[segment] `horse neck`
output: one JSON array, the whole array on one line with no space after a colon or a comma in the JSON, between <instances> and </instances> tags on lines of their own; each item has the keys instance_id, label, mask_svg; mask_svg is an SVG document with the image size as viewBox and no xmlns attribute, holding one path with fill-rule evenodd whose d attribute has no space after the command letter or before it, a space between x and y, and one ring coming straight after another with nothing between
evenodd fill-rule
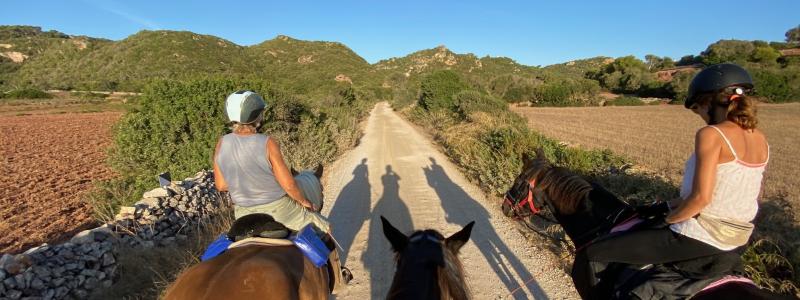
<instances>
[{"instance_id":1,"label":"horse neck","mask_svg":"<svg viewBox=\"0 0 800 300\"><path fill-rule=\"evenodd\" d=\"M426 267L420 264L406 264L398 267L388 294L386 299L440 299L441 291L439 286L438 273L435 268Z\"/></svg>"},{"instance_id":2,"label":"horse neck","mask_svg":"<svg viewBox=\"0 0 800 300\"><path fill-rule=\"evenodd\" d=\"M592 184L592 189L584 200L583 207L585 208L570 215L564 215L556 216L559 222L567 234L575 244L578 247L609 231L613 225L611 221L615 219L613 216L621 211L627 206L612 194L597 184ZM621 216L623 220L626 216Z\"/></svg>"}]
</instances>

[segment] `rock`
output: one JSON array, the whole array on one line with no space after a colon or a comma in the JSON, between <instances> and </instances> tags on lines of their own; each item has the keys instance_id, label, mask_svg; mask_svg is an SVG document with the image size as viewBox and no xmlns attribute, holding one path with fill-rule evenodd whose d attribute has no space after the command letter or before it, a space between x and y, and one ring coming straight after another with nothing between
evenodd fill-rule
<instances>
[{"instance_id":1,"label":"rock","mask_svg":"<svg viewBox=\"0 0 800 300\"><path fill-rule=\"evenodd\" d=\"M38 290L41 290L45 288L46 287L43 281L38 278L35 278L31 281L30 288Z\"/></svg>"},{"instance_id":2,"label":"rock","mask_svg":"<svg viewBox=\"0 0 800 300\"><path fill-rule=\"evenodd\" d=\"M2 283L0 283L0 295L4 295L6 293L6 289L4 284Z\"/></svg>"},{"instance_id":3,"label":"rock","mask_svg":"<svg viewBox=\"0 0 800 300\"><path fill-rule=\"evenodd\" d=\"M25 281L25 278L23 274L17 274L19 275L15 275L14 279L16 284L16 287L21 290L26 289L28 286L28 282Z\"/></svg>"},{"instance_id":4,"label":"rock","mask_svg":"<svg viewBox=\"0 0 800 300\"><path fill-rule=\"evenodd\" d=\"M0 281L4 280L6 278L7 274L5 271L6 270L0 269Z\"/></svg>"},{"instance_id":5,"label":"rock","mask_svg":"<svg viewBox=\"0 0 800 300\"><path fill-rule=\"evenodd\" d=\"M82 289L76 289L72 291L71 290L71 294L77 298L80 299L84 299L88 298L89 293L86 290Z\"/></svg>"},{"instance_id":6,"label":"rock","mask_svg":"<svg viewBox=\"0 0 800 300\"><path fill-rule=\"evenodd\" d=\"M0 269L5 269L9 274L14 275L19 274L25 268L20 263L16 261L15 257L9 254L4 254L0 259Z\"/></svg>"},{"instance_id":7,"label":"rock","mask_svg":"<svg viewBox=\"0 0 800 300\"><path fill-rule=\"evenodd\" d=\"M56 288L56 291L55 298L60 299L67 295L69 293L69 289L65 287L58 287L60 288Z\"/></svg>"},{"instance_id":8,"label":"rock","mask_svg":"<svg viewBox=\"0 0 800 300\"><path fill-rule=\"evenodd\" d=\"M91 230L94 235L95 241L103 241L110 238L114 236L113 230L109 227L104 225Z\"/></svg>"},{"instance_id":9,"label":"rock","mask_svg":"<svg viewBox=\"0 0 800 300\"><path fill-rule=\"evenodd\" d=\"M84 230L75 235L70 241L72 243L76 244L81 245L95 241L94 240L94 233L90 230Z\"/></svg>"},{"instance_id":10,"label":"rock","mask_svg":"<svg viewBox=\"0 0 800 300\"><path fill-rule=\"evenodd\" d=\"M3 285L8 289L13 289L18 287L16 280L14 277L9 277L4 280L3 281Z\"/></svg>"},{"instance_id":11,"label":"rock","mask_svg":"<svg viewBox=\"0 0 800 300\"><path fill-rule=\"evenodd\" d=\"M69 264L65 264L64 266L66 270L76 270L78 268L78 264L76 263L67 263Z\"/></svg>"},{"instance_id":12,"label":"rock","mask_svg":"<svg viewBox=\"0 0 800 300\"><path fill-rule=\"evenodd\" d=\"M173 193L178 195L183 194L186 190L181 186L173 183L173 184L167 187L168 190Z\"/></svg>"},{"instance_id":13,"label":"rock","mask_svg":"<svg viewBox=\"0 0 800 300\"><path fill-rule=\"evenodd\" d=\"M37 276L42 277L48 277L52 275L52 273L50 269L46 267L40 266L36 266L32 268L32 270Z\"/></svg>"},{"instance_id":14,"label":"rock","mask_svg":"<svg viewBox=\"0 0 800 300\"><path fill-rule=\"evenodd\" d=\"M141 244L143 248L148 249L152 248L156 245L155 244L153 241L143 241Z\"/></svg>"},{"instance_id":15,"label":"rock","mask_svg":"<svg viewBox=\"0 0 800 300\"><path fill-rule=\"evenodd\" d=\"M63 266L60 266L53 268L52 271L54 277L61 277L64 273L66 270Z\"/></svg>"},{"instance_id":16,"label":"rock","mask_svg":"<svg viewBox=\"0 0 800 300\"><path fill-rule=\"evenodd\" d=\"M164 198L170 196L168 190L164 188L159 187L144 193L142 198L146 198L142 200L144 200L148 198ZM138 201L137 204L139 203Z\"/></svg>"},{"instance_id":17,"label":"rock","mask_svg":"<svg viewBox=\"0 0 800 300\"><path fill-rule=\"evenodd\" d=\"M50 282L51 286L55 287L59 287L59 286L63 285L66 280L67 279L61 278L56 278L51 281Z\"/></svg>"},{"instance_id":18,"label":"rock","mask_svg":"<svg viewBox=\"0 0 800 300\"><path fill-rule=\"evenodd\" d=\"M106 280L102 282L102 286L105 288L110 288L113 284L112 280Z\"/></svg>"},{"instance_id":19,"label":"rock","mask_svg":"<svg viewBox=\"0 0 800 300\"><path fill-rule=\"evenodd\" d=\"M12 300L20 299L22 295L22 291L18 290L9 290L4 294L10 299L14 299Z\"/></svg>"},{"instance_id":20,"label":"rock","mask_svg":"<svg viewBox=\"0 0 800 300\"><path fill-rule=\"evenodd\" d=\"M56 290L52 289L47 289L42 295L43 299L47 300L52 299L54 299L56 294Z\"/></svg>"},{"instance_id":21,"label":"rock","mask_svg":"<svg viewBox=\"0 0 800 300\"><path fill-rule=\"evenodd\" d=\"M49 246L47 243L43 243L42 245L28 249L27 251L23 252L23 254L28 254L28 255L36 253L43 252L47 250L49 250Z\"/></svg>"},{"instance_id":22,"label":"rock","mask_svg":"<svg viewBox=\"0 0 800 300\"><path fill-rule=\"evenodd\" d=\"M86 289L91 290L97 287L99 282L96 278L88 278L84 284L85 285L83 285Z\"/></svg>"}]
</instances>

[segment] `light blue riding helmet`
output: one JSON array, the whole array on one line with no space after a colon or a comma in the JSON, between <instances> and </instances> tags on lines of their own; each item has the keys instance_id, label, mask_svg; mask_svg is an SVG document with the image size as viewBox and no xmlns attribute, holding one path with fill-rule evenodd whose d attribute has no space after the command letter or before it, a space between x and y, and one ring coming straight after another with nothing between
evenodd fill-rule
<instances>
[{"instance_id":1,"label":"light blue riding helmet","mask_svg":"<svg viewBox=\"0 0 800 300\"><path fill-rule=\"evenodd\" d=\"M227 116L229 121L244 124L248 124L258 121L266 106L265 102L259 94L250 90L240 90L231 94L226 98L225 107Z\"/></svg>"}]
</instances>

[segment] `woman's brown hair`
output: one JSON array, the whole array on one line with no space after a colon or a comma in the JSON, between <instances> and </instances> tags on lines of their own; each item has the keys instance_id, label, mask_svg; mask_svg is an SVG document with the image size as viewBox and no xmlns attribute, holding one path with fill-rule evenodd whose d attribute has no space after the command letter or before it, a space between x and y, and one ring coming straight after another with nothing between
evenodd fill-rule
<instances>
[{"instance_id":1,"label":"woman's brown hair","mask_svg":"<svg viewBox=\"0 0 800 300\"><path fill-rule=\"evenodd\" d=\"M745 95L737 95L725 92L720 92L713 94L708 94L698 97L697 104L699 105L712 104L716 106L720 106L727 107L727 114L726 119L737 124L744 129L755 129L758 123L757 114L756 102L753 97Z\"/></svg>"}]
</instances>

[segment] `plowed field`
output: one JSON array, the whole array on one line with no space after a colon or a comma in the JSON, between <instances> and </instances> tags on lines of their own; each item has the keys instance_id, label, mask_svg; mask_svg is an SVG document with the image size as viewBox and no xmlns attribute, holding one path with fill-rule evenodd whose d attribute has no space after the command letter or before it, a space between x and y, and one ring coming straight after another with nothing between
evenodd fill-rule
<instances>
[{"instance_id":1,"label":"plowed field","mask_svg":"<svg viewBox=\"0 0 800 300\"><path fill-rule=\"evenodd\" d=\"M116 112L18 116L0 116L0 195L0 253L14 253L45 242L55 242L66 238L92 224L92 210L82 199L82 195L91 188L94 180L111 178L114 174L105 163L105 150L111 143L111 127L123 114Z\"/></svg>"}]
</instances>

